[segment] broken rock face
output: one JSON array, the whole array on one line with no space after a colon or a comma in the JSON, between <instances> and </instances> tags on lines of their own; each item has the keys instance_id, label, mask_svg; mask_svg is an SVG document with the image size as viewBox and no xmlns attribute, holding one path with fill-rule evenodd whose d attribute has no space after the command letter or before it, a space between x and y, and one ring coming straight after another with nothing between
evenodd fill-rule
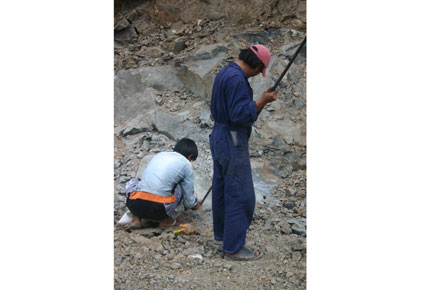
<instances>
[{"instance_id":1,"label":"broken rock face","mask_svg":"<svg viewBox=\"0 0 440 290\"><path fill-rule=\"evenodd\" d=\"M223 62L226 58L229 48L226 44L212 44L214 45L203 46L194 54L185 58L184 62L181 66L181 78L186 82L186 87L201 97L208 102L210 102L210 97L215 76L214 68Z\"/></svg>"}]
</instances>

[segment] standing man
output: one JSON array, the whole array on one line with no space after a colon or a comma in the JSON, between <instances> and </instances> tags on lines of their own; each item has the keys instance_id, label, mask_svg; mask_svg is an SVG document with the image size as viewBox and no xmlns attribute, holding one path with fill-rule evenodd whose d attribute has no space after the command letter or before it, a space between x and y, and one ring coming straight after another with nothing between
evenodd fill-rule
<instances>
[{"instance_id":1,"label":"standing man","mask_svg":"<svg viewBox=\"0 0 440 290\"><path fill-rule=\"evenodd\" d=\"M253 101L253 91L249 84L248 79L262 73L264 78L270 61L270 52L264 45L254 45L240 51L239 58L236 62L231 62L218 73L213 86L211 102L211 113L215 122L213 130L210 136L210 147L214 165L214 174L212 186L212 201L214 236L215 241L223 241L223 250L226 259L239 260L254 260L261 257L261 253L252 251L245 247L246 233L252 220L255 206L255 198L248 146L248 140L251 134L252 124L257 120L259 113L266 104L276 100L278 91L270 92L268 88L258 101Z\"/></svg>"}]
</instances>

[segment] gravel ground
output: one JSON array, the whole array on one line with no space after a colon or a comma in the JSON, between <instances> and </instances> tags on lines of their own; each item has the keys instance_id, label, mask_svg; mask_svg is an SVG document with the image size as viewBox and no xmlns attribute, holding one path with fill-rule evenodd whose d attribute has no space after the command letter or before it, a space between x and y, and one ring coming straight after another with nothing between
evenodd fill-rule
<instances>
[{"instance_id":1,"label":"gravel ground","mask_svg":"<svg viewBox=\"0 0 440 290\"><path fill-rule=\"evenodd\" d=\"M269 199L265 199L257 203L253 222L248 232L246 245L253 249L258 249L265 255L257 261L243 262L224 260L221 250L221 245L215 243L213 239L212 220L211 210L199 211L185 211L182 217L182 223L189 223L197 230L194 235L173 234L173 230L178 228L157 228L149 227L129 232L119 226L115 225L114 237L115 247L115 289L241 289L245 287L249 289L306 289L306 246L305 229L299 226L304 220L305 211L303 207L292 207L292 200L300 204L305 200L300 197L296 199L288 198L289 190L279 190ZM297 179L302 180L296 184L295 190L305 185L304 172L296 172Z\"/></svg>"}]
</instances>

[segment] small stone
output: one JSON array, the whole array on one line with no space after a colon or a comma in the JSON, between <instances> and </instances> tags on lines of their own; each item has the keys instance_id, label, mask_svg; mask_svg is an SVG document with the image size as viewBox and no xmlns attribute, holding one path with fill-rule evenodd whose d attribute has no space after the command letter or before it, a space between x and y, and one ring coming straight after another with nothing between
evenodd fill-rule
<instances>
[{"instance_id":1,"label":"small stone","mask_svg":"<svg viewBox=\"0 0 440 290\"><path fill-rule=\"evenodd\" d=\"M269 245L266 246L266 251L271 254L273 254L277 252L278 251L276 247Z\"/></svg>"},{"instance_id":2,"label":"small stone","mask_svg":"<svg viewBox=\"0 0 440 290\"><path fill-rule=\"evenodd\" d=\"M172 51L175 54L177 54L182 51L186 48L187 48L186 43L185 45L185 41L179 41L174 44L174 47Z\"/></svg>"},{"instance_id":3,"label":"small stone","mask_svg":"<svg viewBox=\"0 0 440 290\"><path fill-rule=\"evenodd\" d=\"M189 255L188 258L193 259L203 260L203 259L202 255L198 254L193 254L195 255Z\"/></svg>"},{"instance_id":4,"label":"small stone","mask_svg":"<svg viewBox=\"0 0 440 290\"><path fill-rule=\"evenodd\" d=\"M183 251L183 255L187 256L192 255L201 254L199 255L204 255L205 253L204 247L203 246L199 246L201 247L191 248L187 249Z\"/></svg>"},{"instance_id":5,"label":"small stone","mask_svg":"<svg viewBox=\"0 0 440 290\"><path fill-rule=\"evenodd\" d=\"M287 222L284 223L283 222L281 226L280 224L280 231L285 234L290 234L291 232L291 228Z\"/></svg>"},{"instance_id":6,"label":"small stone","mask_svg":"<svg viewBox=\"0 0 440 290\"><path fill-rule=\"evenodd\" d=\"M306 250L306 242L304 238L297 238L292 241L292 249L295 251L302 250Z\"/></svg>"},{"instance_id":7,"label":"small stone","mask_svg":"<svg viewBox=\"0 0 440 290\"><path fill-rule=\"evenodd\" d=\"M120 31L125 29L131 26L130 22L125 18L123 19L117 23L114 29L116 31Z\"/></svg>"},{"instance_id":8,"label":"small stone","mask_svg":"<svg viewBox=\"0 0 440 290\"><path fill-rule=\"evenodd\" d=\"M294 143L294 138L291 136L284 136L283 138L285 142L289 145L293 145Z\"/></svg>"},{"instance_id":9,"label":"small stone","mask_svg":"<svg viewBox=\"0 0 440 290\"><path fill-rule=\"evenodd\" d=\"M230 271L234 268L233 267L231 264L226 264L225 263L224 268Z\"/></svg>"},{"instance_id":10,"label":"small stone","mask_svg":"<svg viewBox=\"0 0 440 290\"><path fill-rule=\"evenodd\" d=\"M286 202L284 205L284 207L289 209L293 209L295 205L294 202Z\"/></svg>"},{"instance_id":11,"label":"small stone","mask_svg":"<svg viewBox=\"0 0 440 290\"><path fill-rule=\"evenodd\" d=\"M292 260L296 262L300 261L302 257L301 252L292 252Z\"/></svg>"},{"instance_id":12,"label":"small stone","mask_svg":"<svg viewBox=\"0 0 440 290\"><path fill-rule=\"evenodd\" d=\"M306 229L304 227L300 227L296 225L292 225L291 228L291 229L293 232L294 233L300 235L304 237L306 237Z\"/></svg>"},{"instance_id":13,"label":"small stone","mask_svg":"<svg viewBox=\"0 0 440 290\"><path fill-rule=\"evenodd\" d=\"M182 267L180 263L173 263L171 266L172 269L180 269Z\"/></svg>"},{"instance_id":14,"label":"small stone","mask_svg":"<svg viewBox=\"0 0 440 290\"><path fill-rule=\"evenodd\" d=\"M202 111L200 114L200 126L203 128L209 127L211 121L210 116L210 112L206 111Z\"/></svg>"}]
</instances>

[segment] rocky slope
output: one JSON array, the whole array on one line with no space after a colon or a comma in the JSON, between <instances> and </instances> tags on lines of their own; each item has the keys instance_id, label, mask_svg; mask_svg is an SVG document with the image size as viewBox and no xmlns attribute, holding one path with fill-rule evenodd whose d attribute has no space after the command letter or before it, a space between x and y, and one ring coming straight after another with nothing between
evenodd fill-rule
<instances>
[{"instance_id":1,"label":"rocky slope","mask_svg":"<svg viewBox=\"0 0 440 290\"><path fill-rule=\"evenodd\" d=\"M193 165L196 177L195 191L202 198L211 184L212 162L207 139L213 125L209 110L210 92L214 78L219 69L238 56L239 48L256 43L264 44L271 50L272 60L266 78L260 76L249 79L254 91L254 98L258 99L264 89L274 83L305 34L305 1L269 1L247 0L237 4L233 1L115 1L115 160L114 164L115 192L115 223L126 210L123 193L125 184L130 178L141 175L147 163L156 152L171 150L177 139L188 137L195 139L199 148L199 157ZM192 236L174 235L171 230L148 228L129 233L115 226L115 289L238 289L244 287L255 289L305 289L306 245L306 178L305 174L306 164L306 57L304 48L279 87L278 100L265 108L254 125L250 146L250 151L257 202L254 220L248 235L248 246L263 250L264 258L251 263L226 262L222 257L218 245L213 243L211 218L211 202L209 197L200 211L183 213L184 222L189 222L196 228L197 234Z\"/></svg>"}]
</instances>

